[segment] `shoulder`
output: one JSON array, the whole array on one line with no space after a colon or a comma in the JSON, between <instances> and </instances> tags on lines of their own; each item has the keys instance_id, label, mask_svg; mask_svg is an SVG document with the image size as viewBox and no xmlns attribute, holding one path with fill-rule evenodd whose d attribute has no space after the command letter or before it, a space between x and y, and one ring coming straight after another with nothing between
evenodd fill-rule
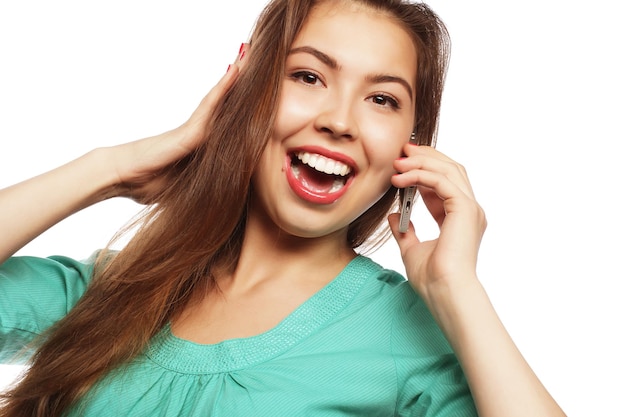
<instances>
[{"instance_id":1,"label":"shoulder","mask_svg":"<svg viewBox=\"0 0 626 417\"><path fill-rule=\"evenodd\" d=\"M414 290L404 276L398 272L381 266L369 258L361 256L363 268L367 275L365 282L364 291L368 294L374 294L379 304L384 307L390 313L400 317L409 314L415 314L422 319L430 321L431 317L425 304L421 298Z\"/></svg>"},{"instance_id":2,"label":"shoulder","mask_svg":"<svg viewBox=\"0 0 626 417\"><path fill-rule=\"evenodd\" d=\"M450 345L422 299L403 276L396 272L380 267L370 285L377 287L379 292L378 302L381 306L381 312L389 316L389 339L390 355L394 363L397 385L396 415L470 416L476 417L476 410L464 374Z\"/></svg>"},{"instance_id":3,"label":"shoulder","mask_svg":"<svg viewBox=\"0 0 626 417\"><path fill-rule=\"evenodd\" d=\"M10 258L0 265L0 277L2 286L5 291L9 288L17 287L37 289L60 286L67 290L73 289L82 292L92 279L97 264L109 262L117 252L111 251L96 251L87 259L79 260L64 256L37 257L29 256L18 256Z\"/></svg>"},{"instance_id":4,"label":"shoulder","mask_svg":"<svg viewBox=\"0 0 626 417\"><path fill-rule=\"evenodd\" d=\"M85 292L93 277L95 265L99 252L95 252L90 258L83 260L78 260L63 256L53 256L45 258L26 256L12 257L0 265L0 326L10 326L38 333L65 315L75 305Z\"/></svg>"},{"instance_id":5,"label":"shoulder","mask_svg":"<svg viewBox=\"0 0 626 417\"><path fill-rule=\"evenodd\" d=\"M34 288L53 287L56 285L61 285L69 280L78 284L82 283L86 283L92 278L96 253L91 258L82 261L63 256L54 256L43 258L28 256L19 256L10 258L0 265L0 276L2 287L5 291L15 287Z\"/></svg>"},{"instance_id":6,"label":"shoulder","mask_svg":"<svg viewBox=\"0 0 626 417\"><path fill-rule=\"evenodd\" d=\"M447 341L423 300L417 293L403 275L397 272L383 267L366 257L368 264L369 275L363 294L368 301L377 307L380 313L388 317L391 334L391 347L393 352L422 356L426 356L446 354L452 351Z\"/></svg>"}]
</instances>

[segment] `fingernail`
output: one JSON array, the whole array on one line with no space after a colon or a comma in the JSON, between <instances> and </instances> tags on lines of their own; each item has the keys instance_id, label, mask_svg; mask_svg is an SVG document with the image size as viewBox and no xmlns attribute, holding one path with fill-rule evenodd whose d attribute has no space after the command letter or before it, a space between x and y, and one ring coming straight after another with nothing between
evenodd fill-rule
<instances>
[{"instance_id":1,"label":"fingernail","mask_svg":"<svg viewBox=\"0 0 626 417\"><path fill-rule=\"evenodd\" d=\"M230 70L232 65L230 64L229 64L226 72L228 73Z\"/></svg>"},{"instance_id":2,"label":"fingernail","mask_svg":"<svg viewBox=\"0 0 626 417\"><path fill-rule=\"evenodd\" d=\"M239 55L241 55L241 53L243 50L245 44L243 43L241 43L239 51Z\"/></svg>"}]
</instances>

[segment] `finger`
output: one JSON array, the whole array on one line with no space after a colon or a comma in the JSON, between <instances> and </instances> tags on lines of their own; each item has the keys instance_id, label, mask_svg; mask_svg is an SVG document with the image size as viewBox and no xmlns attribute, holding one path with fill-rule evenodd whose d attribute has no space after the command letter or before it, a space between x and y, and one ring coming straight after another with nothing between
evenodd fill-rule
<instances>
[{"instance_id":1,"label":"finger","mask_svg":"<svg viewBox=\"0 0 626 417\"><path fill-rule=\"evenodd\" d=\"M247 51L249 50L249 44L242 43L239 52L235 61L228 68L224 75L202 100L185 124L189 128L187 132L193 132L181 141L181 145L186 149L191 150L206 136L206 132L210 127L208 122L214 110L225 94L232 86L239 75L244 64ZM202 132L198 136L197 132Z\"/></svg>"},{"instance_id":2,"label":"finger","mask_svg":"<svg viewBox=\"0 0 626 417\"><path fill-rule=\"evenodd\" d=\"M432 190L424 187L417 187L420 191L420 195L425 206L432 217L435 221L439 228L441 229L446 216L446 212L444 206L443 200Z\"/></svg>"},{"instance_id":3,"label":"finger","mask_svg":"<svg viewBox=\"0 0 626 417\"><path fill-rule=\"evenodd\" d=\"M190 118L190 122L197 121L203 122L209 114L211 114L219 101L228 90L234 83L240 72L239 66L231 64L227 71L217 83L202 100Z\"/></svg>"},{"instance_id":4,"label":"finger","mask_svg":"<svg viewBox=\"0 0 626 417\"><path fill-rule=\"evenodd\" d=\"M443 174L456 184L467 195L473 198L474 194L466 170L462 165L436 150L430 147L423 146L407 145L406 150L407 156L402 158L397 159L394 163L394 167L398 172L403 173L415 169L437 172ZM404 187L415 184L402 185Z\"/></svg>"},{"instance_id":5,"label":"finger","mask_svg":"<svg viewBox=\"0 0 626 417\"><path fill-rule=\"evenodd\" d=\"M418 170L412 170L405 173L395 175L392 179L392 184L397 187L403 187L407 185L417 185L421 197L427 209L441 230L448 214L452 212L465 210L464 207L470 207L477 204L474 198L461 188L452 180L445 175L437 172Z\"/></svg>"},{"instance_id":6,"label":"finger","mask_svg":"<svg viewBox=\"0 0 626 417\"><path fill-rule=\"evenodd\" d=\"M418 145L410 143L406 143L404 146L403 151L406 156L420 155L433 157L443 161L452 163L456 163L456 161L447 155L438 150L431 146L422 145Z\"/></svg>"},{"instance_id":7,"label":"finger","mask_svg":"<svg viewBox=\"0 0 626 417\"><path fill-rule=\"evenodd\" d=\"M434 192L443 200L461 196L468 197L456 181L452 180L446 175L438 172L420 169L413 169L406 172L393 175L390 182L397 188L404 188L415 185L419 187L430 189Z\"/></svg>"},{"instance_id":8,"label":"finger","mask_svg":"<svg viewBox=\"0 0 626 417\"><path fill-rule=\"evenodd\" d=\"M213 89L209 92L205 98L212 107L216 105L218 101L223 95L232 85L247 61L246 57L251 45L247 43L242 43L236 58L228 68L226 73Z\"/></svg>"},{"instance_id":9,"label":"finger","mask_svg":"<svg viewBox=\"0 0 626 417\"><path fill-rule=\"evenodd\" d=\"M207 105L214 107L223 95L232 85L247 61L245 58L250 48L249 43L242 43L236 58L228 67L226 73L207 95L203 101L207 100Z\"/></svg>"},{"instance_id":10,"label":"finger","mask_svg":"<svg viewBox=\"0 0 626 417\"><path fill-rule=\"evenodd\" d=\"M398 244L400 251L403 256L408 248L415 244L420 243L420 241L417 236L412 222L409 222L409 229L404 233L399 232L400 217L400 213L393 213L388 216L388 220L391 231L394 238Z\"/></svg>"},{"instance_id":11,"label":"finger","mask_svg":"<svg viewBox=\"0 0 626 417\"><path fill-rule=\"evenodd\" d=\"M229 65L227 72L233 69L241 70L244 66L248 60L246 58L249 52L250 48L250 43L242 43L235 59L231 65Z\"/></svg>"}]
</instances>

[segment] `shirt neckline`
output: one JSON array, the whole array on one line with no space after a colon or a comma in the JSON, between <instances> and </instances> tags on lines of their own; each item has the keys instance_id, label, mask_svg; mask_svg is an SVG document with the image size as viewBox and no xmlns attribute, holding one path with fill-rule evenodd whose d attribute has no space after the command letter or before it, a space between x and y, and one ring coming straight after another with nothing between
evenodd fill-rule
<instances>
[{"instance_id":1,"label":"shirt neckline","mask_svg":"<svg viewBox=\"0 0 626 417\"><path fill-rule=\"evenodd\" d=\"M158 365L176 372L195 374L221 373L242 369L268 360L282 353L324 325L346 307L359 291L368 277L383 268L365 256L358 255L329 283L303 303L272 329L253 337L230 339L214 344L200 344L176 337L172 332L169 323L152 340L145 354Z\"/></svg>"}]
</instances>

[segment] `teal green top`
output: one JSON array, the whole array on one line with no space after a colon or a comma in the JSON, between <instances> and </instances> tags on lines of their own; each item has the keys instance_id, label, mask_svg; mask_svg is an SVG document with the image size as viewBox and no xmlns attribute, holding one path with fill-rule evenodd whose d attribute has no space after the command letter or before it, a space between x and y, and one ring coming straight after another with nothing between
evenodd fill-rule
<instances>
[{"instance_id":1,"label":"teal green top","mask_svg":"<svg viewBox=\"0 0 626 417\"><path fill-rule=\"evenodd\" d=\"M383 268L366 257L357 256L335 279L305 302L273 329L253 337L229 340L211 345L201 345L175 337L167 325L152 341L148 349L130 364L108 374L70 412L70 416L210 416L214 417L229 416L476 416L474 404L456 357L424 304L401 275ZM67 314L88 286L93 269L92 264L63 257L40 258L14 257L0 266L0 361L7 361L36 335Z\"/></svg>"}]
</instances>

